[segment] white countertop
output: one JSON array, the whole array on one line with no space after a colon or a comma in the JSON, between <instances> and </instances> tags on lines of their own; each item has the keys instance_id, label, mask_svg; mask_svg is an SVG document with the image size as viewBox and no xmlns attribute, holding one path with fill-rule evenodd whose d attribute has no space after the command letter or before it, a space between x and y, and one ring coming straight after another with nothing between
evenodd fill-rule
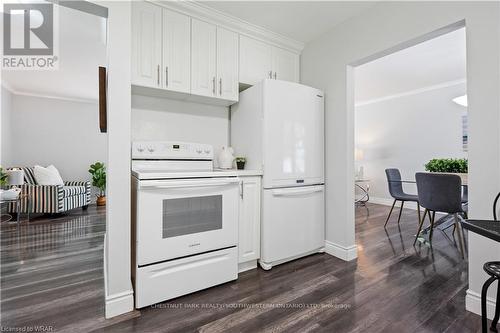
<instances>
[{"instance_id":1,"label":"white countertop","mask_svg":"<svg viewBox=\"0 0 500 333\"><path fill-rule=\"evenodd\" d=\"M160 170L132 170L132 175L137 178L141 180L154 179L167 179L190 178L198 178L221 177L233 177L256 176L260 176L263 174L262 170L252 170L222 169L215 169L212 171L168 171L168 172Z\"/></svg>"}]
</instances>

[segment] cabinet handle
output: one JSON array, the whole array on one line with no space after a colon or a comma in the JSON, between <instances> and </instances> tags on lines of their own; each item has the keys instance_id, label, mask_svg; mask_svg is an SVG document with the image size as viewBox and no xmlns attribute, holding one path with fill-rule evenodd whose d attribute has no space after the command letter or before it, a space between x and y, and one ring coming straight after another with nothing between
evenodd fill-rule
<instances>
[{"instance_id":1,"label":"cabinet handle","mask_svg":"<svg viewBox=\"0 0 500 333\"><path fill-rule=\"evenodd\" d=\"M273 70L269 71L269 78L272 79L272 74L273 76L272 71Z\"/></svg>"},{"instance_id":2,"label":"cabinet handle","mask_svg":"<svg viewBox=\"0 0 500 333\"><path fill-rule=\"evenodd\" d=\"M274 74L274 78L276 81L277 77L277 72L275 72Z\"/></svg>"},{"instance_id":3,"label":"cabinet handle","mask_svg":"<svg viewBox=\"0 0 500 333\"><path fill-rule=\"evenodd\" d=\"M167 65L165 70L166 80L166 87L168 87L168 67Z\"/></svg>"},{"instance_id":4,"label":"cabinet handle","mask_svg":"<svg viewBox=\"0 0 500 333\"><path fill-rule=\"evenodd\" d=\"M219 78L219 93L221 97L222 94L222 78Z\"/></svg>"},{"instance_id":5,"label":"cabinet handle","mask_svg":"<svg viewBox=\"0 0 500 333\"><path fill-rule=\"evenodd\" d=\"M240 183L240 195L241 199L244 199L244 184L242 180Z\"/></svg>"},{"instance_id":6,"label":"cabinet handle","mask_svg":"<svg viewBox=\"0 0 500 333\"><path fill-rule=\"evenodd\" d=\"M158 65L157 68L157 84L159 87L160 83L160 65Z\"/></svg>"},{"instance_id":7,"label":"cabinet handle","mask_svg":"<svg viewBox=\"0 0 500 333\"><path fill-rule=\"evenodd\" d=\"M215 94L216 96L216 86L214 85L216 85L215 81L216 83L216 79L214 76L212 80L213 87L212 91L214 96Z\"/></svg>"}]
</instances>

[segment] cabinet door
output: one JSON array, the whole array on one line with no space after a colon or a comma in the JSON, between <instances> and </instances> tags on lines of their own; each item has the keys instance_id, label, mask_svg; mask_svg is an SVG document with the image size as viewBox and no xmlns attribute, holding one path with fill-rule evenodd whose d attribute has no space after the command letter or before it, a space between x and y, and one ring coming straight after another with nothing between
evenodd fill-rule
<instances>
[{"instance_id":1,"label":"cabinet door","mask_svg":"<svg viewBox=\"0 0 500 333\"><path fill-rule=\"evenodd\" d=\"M239 225L239 242L238 246L239 250L239 263L255 260L260 258L260 234L261 212L261 177L242 177L242 195L240 200Z\"/></svg>"},{"instance_id":2,"label":"cabinet door","mask_svg":"<svg viewBox=\"0 0 500 333\"><path fill-rule=\"evenodd\" d=\"M299 82L299 55L295 53L276 47L272 47L272 58L273 78L275 79L294 82Z\"/></svg>"},{"instance_id":3,"label":"cabinet door","mask_svg":"<svg viewBox=\"0 0 500 333\"><path fill-rule=\"evenodd\" d=\"M224 99L238 101L239 92L238 69L238 61L239 63L238 54L238 34L234 32L218 27L217 28L217 65L218 89L217 96Z\"/></svg>"},{"instance_id":4,"label":"cabinet door","mask_svg":"<svg viewBox=\"0 0 500 333\"><path fill-rule=\"evenodd\" d=\"M163 8L163 75L162 86L167 89L175 91L190 93L190 58L191 50L190 46L191 32L190 17Z\"/></svg>"},{"instance_id":5,"label":"cabinet door","mask_svg":"<svg viewBox=\"0 0 500 333\"><path fill-rule=\"evenodd\" d=\"M136 85L155 87L161 87L161 58L162 8L152 4L144 2L132 2L132 83Z\"/></svg>"},{"instance_id":6,"label":"cabinet door","mask_svg":"<svg viewBox=\"0 0 500 333\"><path fill-rule=\"evenodd\" d=\"M243 83L253 85L264 79L269 78L272 70L272 48L270 45L245 36L240 36L240 71L239 80Z\"/></svg>"},{"instance_id":7,"label":"cabinet door","mask_svg":"<svg viewBox=\"0 0 500 333\"><path fill-rule=\"evenodd\" d=\"M192 19L192 28L191 49L192 53L191 62L191 94L216 97L216 26L196 19Z\"/></svg>"}]
</instances>

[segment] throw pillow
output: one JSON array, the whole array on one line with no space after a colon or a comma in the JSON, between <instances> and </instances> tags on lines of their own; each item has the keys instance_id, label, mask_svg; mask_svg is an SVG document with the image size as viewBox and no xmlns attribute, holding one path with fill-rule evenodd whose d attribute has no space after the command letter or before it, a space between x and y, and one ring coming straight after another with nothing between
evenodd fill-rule
<instances>
[{"instance_id":1,"label":"throw pillow","mask_svg":"<svg viewBox=\"0 0 500 333\"><path fill-rule=\"evenodd\" d=\"M46 168L43 167L38 165L35 165L34 170L34 176L36 181L38 185L64 185L64 183L57 169L52 165L51 165Z\"/></svg>"}]
</instances>

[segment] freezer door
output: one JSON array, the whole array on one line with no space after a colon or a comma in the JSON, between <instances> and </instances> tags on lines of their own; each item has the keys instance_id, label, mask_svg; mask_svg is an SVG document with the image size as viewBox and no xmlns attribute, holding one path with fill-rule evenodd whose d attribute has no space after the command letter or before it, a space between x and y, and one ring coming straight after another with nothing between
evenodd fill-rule
<instances>
[{"instance_id":1,"label":"freezer door","mask_svg":"<svg viewBox=\"0 0 500 333\"><path fill-rule=\"evenodd\" d=\"M324 185L310 186L263 190L263 216L261 228L261 262L269 264L279 261L283 261L309 253L324 246L325 234L324 205Z\"/></svg>"},{"instance_id":2,"label":"freezer door","mask_svg":"<svg viewBox=\"0 0 500 333\"><path fill-rule=\"evenodd\" d=\"M264 188L298 186L324 183L324 102L323 93L319 90L296 83L274 80L264 80L264 110L263 119L264 137L263 141L264 161L264 173L263 184Z\"/></svg>"}]
</instances>

